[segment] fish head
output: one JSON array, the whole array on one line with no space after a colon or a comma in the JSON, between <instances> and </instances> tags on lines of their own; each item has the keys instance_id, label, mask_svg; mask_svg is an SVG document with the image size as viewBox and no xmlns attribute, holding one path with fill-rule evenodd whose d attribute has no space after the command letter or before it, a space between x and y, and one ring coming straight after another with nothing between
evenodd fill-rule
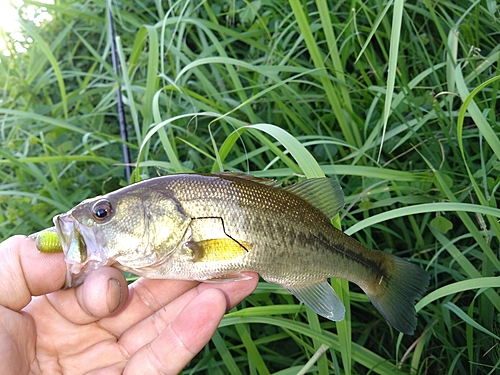
<instances>
[{"instance_id":1,"label":"fish head","mask_svg":"<svg viewBox=\"0 0 500 375\"><path fill-rule=\"evenodd\" d=\"M65 288L73 287L82 283L90 271L108 265L112 265L120 252L129 250L131 245L141 240L144 234L144 213L137 209L143 205L140 197L121 198L111 195L98 197L84 201L65 214L58 215L53 219L62 247L67 265L67 270Z\"/></svg>"},{"instance_id":2,"label":"fish head","mask_svg":"<svg viewBox=\"0 0 500 375\"><path fill-rule=\"evenodd\" d=\"M104 266L112 266L141 275L140 268L151 267L163 261L172 252L182 239L190 220L171 196L163 191L159 192L138 184L124 188L112 193L83 201L68 212L54 217L54 222L65 257L67 268L65 288L74 287L82 283L91 271Z\"/></svg>"}]
</instances>

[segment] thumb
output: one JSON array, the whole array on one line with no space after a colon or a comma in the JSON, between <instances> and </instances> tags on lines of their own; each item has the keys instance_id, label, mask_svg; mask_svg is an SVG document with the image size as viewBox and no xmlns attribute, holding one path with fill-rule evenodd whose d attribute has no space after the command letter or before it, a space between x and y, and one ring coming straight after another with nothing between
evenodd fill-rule
<instances>
[{"instance_id":1,"label":"thumb","mask_svg":"<svg viewBox=\"0 0 500 375\"><path fill-rule=\"evenodd\" d=\"M58 290L63 286L65 277L66 267L63 253L51 254L45 254L37 251L34 240L24 236L13 236L0 244L0 271L2 275L0 278L0 305L15 311L19 311L28 304L33 296L50 293Z\"/></svg>"}]
</instances>

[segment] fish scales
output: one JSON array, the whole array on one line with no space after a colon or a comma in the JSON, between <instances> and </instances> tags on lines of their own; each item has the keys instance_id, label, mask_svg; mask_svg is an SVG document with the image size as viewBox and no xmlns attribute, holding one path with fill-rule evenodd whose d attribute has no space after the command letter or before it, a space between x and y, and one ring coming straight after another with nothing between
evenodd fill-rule
<instances>
[{"instance_id":1,"label":"fish scales","mask_svg":"<svg viewBox=\"0 0 500 375\"><path fill-rule=\"evenodd\" d=\"M369 249L370 258L365 255L367 248L360 248L359 243L336 229L322 212L306 203L303 199L284 190L243 179L237 180L193 176L192 180L186 184L181 184L176 180L172 186L167 186L180 201L182 206L191 217L208 217L215 216L225 218L224 223L227 232L231 237L252 243L254 247L242 260L228 265L226 272L234 272L245 263L247 270L259 272L264 279L277 283L321 281L328 277L349 277L350 281L366 284L366 271L371 270L373 281L378 281L382 276L387 277L385 269L381 267L383 261L378 254ZM361 281L356 276L361 272L352 272L350 278L345 271L354 268L352 262L359 263L360 269L365 272ZM342 236L343 240L355 246L358 251L347 250L341 242L336 240L336 236ZM332 275L332 264L336 264L337 268ZM209 235L203 233L201 237ZM309 224L315 229L310 229ZM280 272L276 272L277 266Z\"/></svg>"},{"instance_id":2,"label":"fish scales","mask_svg":"<svg viewBox=\"0 0 500 375\"><path fill-rule=\"evenodd\" d=\"M102 196L84 201L66 214L55 216L54 221L68 264L67 286L73 286L82 282L89 270L107 264L145 277L196 280L213 282L245 279L244 271L257 271L266 281L280 284L320 315L335 321L343 319L345 308L327 281L331 277L344 278L360 286L383 316L399 331L412 334L416 325L414 302L425 290L429 282L429 276L423 269L391 254L370 249L332 226L331 219L344 205L344 196L337 181L328 178L312 179L284 188L274 185L271 181L244 175L223 173L210 175L192 174L165 176L143 181Z\"/></svg>"}]
</instances>

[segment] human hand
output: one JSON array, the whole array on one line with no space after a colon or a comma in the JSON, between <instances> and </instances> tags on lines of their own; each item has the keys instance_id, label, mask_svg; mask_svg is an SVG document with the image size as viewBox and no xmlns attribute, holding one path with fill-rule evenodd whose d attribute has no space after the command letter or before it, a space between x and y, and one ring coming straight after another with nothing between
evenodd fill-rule
<instances>
[{"instance_id":1,"label":"human hand","mask_svg":"<svg viewBox=\"0 0 500 375\"><path fill-rule=\"evenodd\" d=\"M253 278L245 281L212 284L187 281L155 280L142 278L128 286L121 272L113 268L104 267L92 272L81 286L73 289L58 291L64 283L66 268L62 254L42 254L37 251L33 240L22 236L15 236L0 244L0 374L177 374L210 340L225 312L238 303L255 289L258 279L255 273L247 273Z\"/></svg>"}]
</instances>

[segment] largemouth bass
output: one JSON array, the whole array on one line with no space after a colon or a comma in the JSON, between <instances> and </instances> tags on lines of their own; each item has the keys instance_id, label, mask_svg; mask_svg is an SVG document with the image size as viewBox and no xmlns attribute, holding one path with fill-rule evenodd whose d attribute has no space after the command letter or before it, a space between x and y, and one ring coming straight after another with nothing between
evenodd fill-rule
<instances>
[{"instance_id":1,"label":"largemouth bass","mask_svg":"<svg viewBox=\"0 0 500 375\"><path fill-rule=\"evenodd\" d=\"M228 173L211 175L191 174L173 175L146 180L105 195L86 200L69 211L54 218L55 227L68 265L66 287L71 287L81 284L90 270L107 265L144 277L206 281L224 281L245 279L244 271L256 271L264 280L281 285L321 316L337 322L344 318L345 308L328 281L330 277L347 279L361 287L376 308L395 329L406 334L413 334L417 321L413 302L426 291L430 277L422 268L389 253L370 249L333 227L331 220L344 205L344 197L338 181L328 178L311 179L283 188L268 180ZM55 245L50 235L42 238L51 248Z\"/></svg>"}]
</instances>

